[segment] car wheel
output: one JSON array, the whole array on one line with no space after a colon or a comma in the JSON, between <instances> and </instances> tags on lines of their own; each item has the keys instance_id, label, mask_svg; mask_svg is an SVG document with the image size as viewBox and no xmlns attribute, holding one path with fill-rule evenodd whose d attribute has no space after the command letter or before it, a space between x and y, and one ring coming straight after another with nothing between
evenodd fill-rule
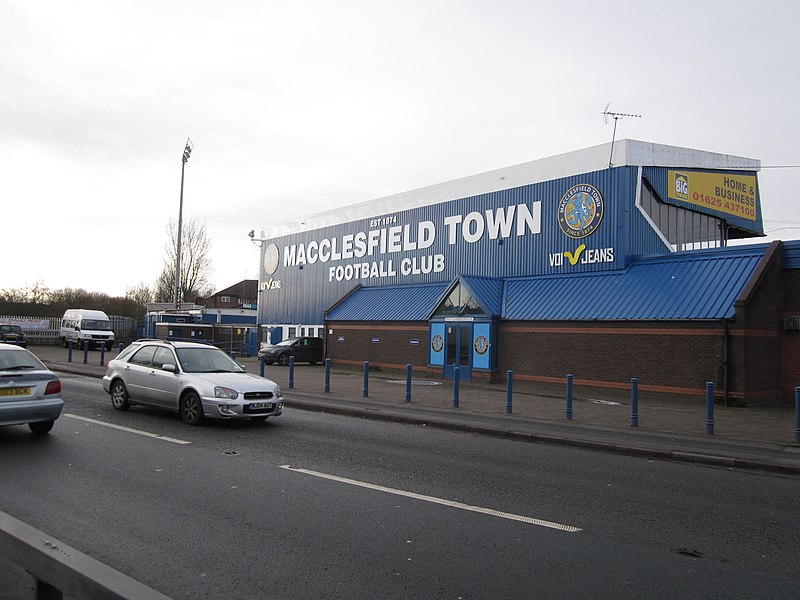
<instances>
[{"instance_id":1,"label":"car wheel","mask_svg":"<svg viewBox=\"0 0 800 600\"><path fill-rule=\"evenodd\" d=\"M34 434L46 434L52 429L54 424L54 420L50 420L48 421L28 423L29 427Z\"/></svg>"},{"instance_id":2,"label":"car wheel","mask_svg":"<svg viewBox=\"0 0 800 600\"><path fill-rule=\"evenodd\" d=\"M282 366L288 366L290 361L290 358L288 354L283 354L279 356L278 360L278 364Z\"/></svg>"},{"instance_id":3,"label":"car wheel","mask_svg":"<svg viewBox=\"0 0 800 600\"><path fill-rule=\"evenodd\" d=\"M203 420L203 412L201 400L197 394L193 392L187 392L181 400L180 407L180 415L182 420L189 425L197 425Z\"/></svg>"},{"instance_id":4,"label":"car wheel","mask_svg":"<svg viewBox=\"0 0 800 600\"><path fill-rule=\"evenodd\" d=\"M120 379L112 383L111 390L111 401L114 408L121 411L127 410L130 406L129 397L126 386Z\"/></svg>"}]
</instances>

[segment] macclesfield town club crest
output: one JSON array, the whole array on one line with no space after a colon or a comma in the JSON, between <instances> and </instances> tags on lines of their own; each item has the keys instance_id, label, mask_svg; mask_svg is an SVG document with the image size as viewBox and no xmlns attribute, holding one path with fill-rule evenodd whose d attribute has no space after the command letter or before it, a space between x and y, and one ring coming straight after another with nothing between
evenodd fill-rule
<instances>
[{"instance_id":1,"label":"macclesfield town club crest","mask_svg":"<svg viewBox=\"0 0 800 600\"><path fill-rule=\"evenodd\" d=\"M602 220L604 209L603 199L599 191L593 186L589 184L579 184L572 187L562 196L558 208L558 220L561 230L568 236L575 239L587 237L595 231Z\"/></svg>"}]
</instances>

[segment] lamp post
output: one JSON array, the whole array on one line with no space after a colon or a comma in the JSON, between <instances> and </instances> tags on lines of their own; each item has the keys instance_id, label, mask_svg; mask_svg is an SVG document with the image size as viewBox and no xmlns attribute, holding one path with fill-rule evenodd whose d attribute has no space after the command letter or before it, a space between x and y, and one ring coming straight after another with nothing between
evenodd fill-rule
<instances>
[{"instance_id":1,"label":"lamp post","mask_svg":"<svg viewBox=\"0 0 800 600\"><path fill-rule=\"evenodd\" d=\"M255 237L255 232L252 228L248 235L253 244L260 249L260 255L258 271L257 306L257 324L259 347L264 335L264 327L261 321L261 311L263 304L261 299L263 294L262 283L262 271L264 263L264 252L265 232L261 230L259 239Z\"/></svg>"},{"instance_id":2,"label":"lamp post","mask_svg":"<svg viewBox=\"0 0 800 600\"><path fill-rule=\"evenodd\" d=\"M188 160L194 145L188 137L182 156L182 167L180 196L179 213L177 237L176 257L175 278L175 308L177 311L180 307L181 299L180 273L181 253L182 223L183 191L184 185L184 177L185 165Z\"/></svg>"}]
</instances>

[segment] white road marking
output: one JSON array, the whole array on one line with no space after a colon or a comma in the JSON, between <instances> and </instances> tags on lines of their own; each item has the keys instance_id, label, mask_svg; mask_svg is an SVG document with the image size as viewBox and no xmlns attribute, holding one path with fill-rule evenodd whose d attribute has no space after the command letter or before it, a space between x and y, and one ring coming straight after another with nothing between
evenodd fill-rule
<instances>
[{"instance_id":1,"label":"white road marking","mask_svg":"<svg viewBox=\"0 0 800 600\"><path fill-rule=\"evenodd\" d=\"M191 444L191 442L172 438L121 426L69 413L65 413L64 416L111 428L161 440L182 445Z\"/></svg>"},{"instance_id":2,"label":"white road marking","mask_svg":"<svg viewBox=\"0 0 800 600\"><path fill-rule=\"evenodd\" d=\"M459 509L488 515L568 532L581 532L581 528L526 516L509 513L434 497L396 489L337 476L300 468L294 468L289 465L281 465L280 468L316 477L332 480L351 485L401 496Z\"/></svg>"}]
</instances>

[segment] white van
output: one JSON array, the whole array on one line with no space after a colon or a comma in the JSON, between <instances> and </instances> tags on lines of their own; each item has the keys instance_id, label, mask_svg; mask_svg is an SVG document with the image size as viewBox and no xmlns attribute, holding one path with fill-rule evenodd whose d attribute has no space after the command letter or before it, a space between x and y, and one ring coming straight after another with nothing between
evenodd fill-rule
<instances>
[{"instance_id":1,"label":"white van","mask_svg":"<svg viewBox=\"0 0 800 600\"><path fill-rule=\"evenodd\" d=\"M88 340L90 348L99 347L103 344L108 351L113 347L115 338L109 318L104 311L83 309L68 309L62 319L60 331L60 339L65 348L71 340L74 347L80 349L84 348L84 343Z\"/></svg>"}]
</instances>

